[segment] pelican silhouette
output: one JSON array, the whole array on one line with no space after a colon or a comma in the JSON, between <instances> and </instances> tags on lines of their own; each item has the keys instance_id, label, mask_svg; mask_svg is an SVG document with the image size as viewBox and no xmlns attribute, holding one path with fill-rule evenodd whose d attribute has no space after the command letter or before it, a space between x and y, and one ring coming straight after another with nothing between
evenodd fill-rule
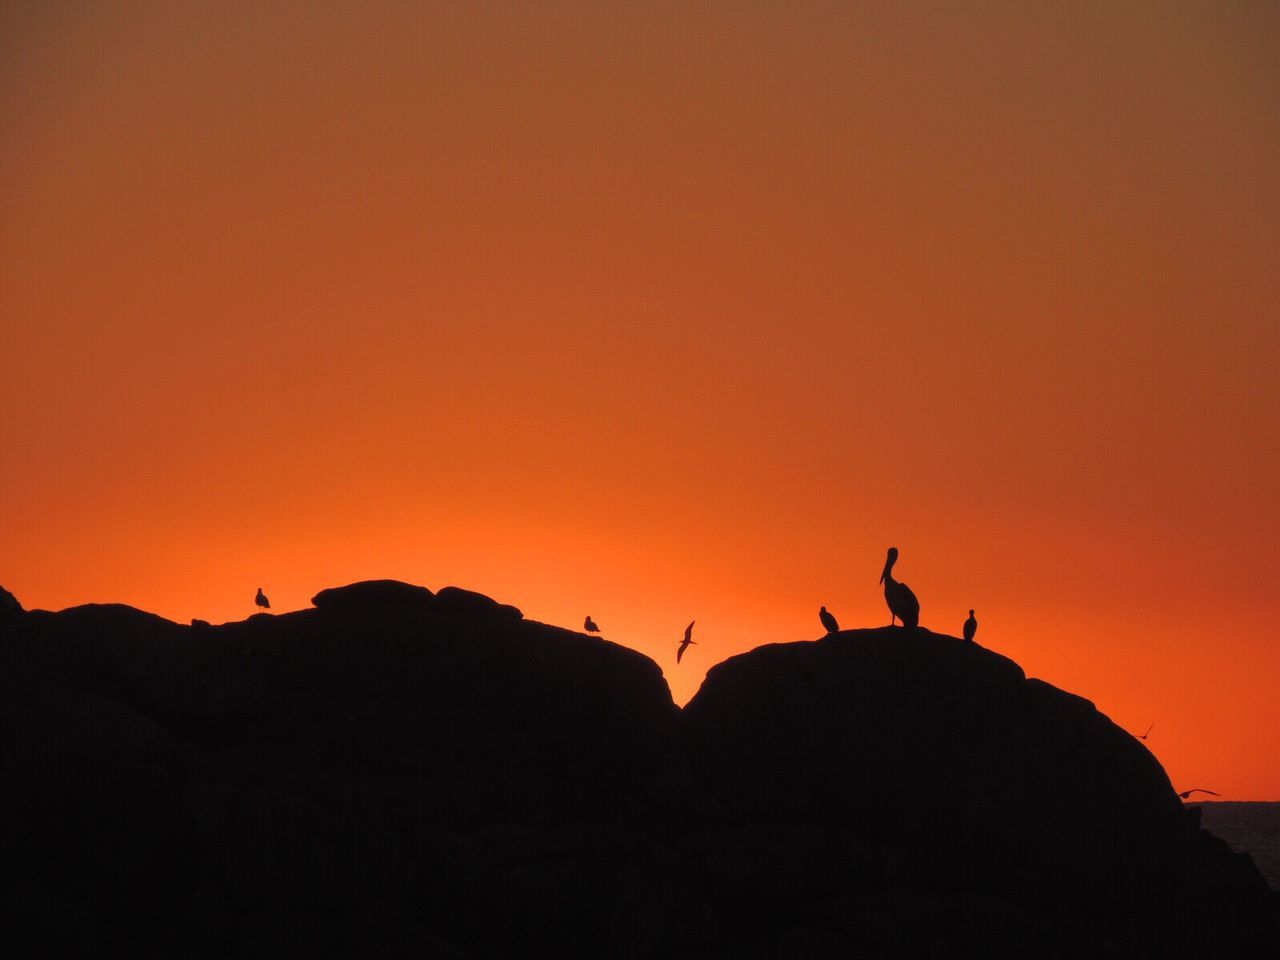
<instances>
[{"instance_id":1,"label":"pelican silhouette","mask_svg":"<svg viewBox=\"0 0 1280 960\"><path fill-rule=\"evenodd\" d=\"M600 632L598 627L589 615L584 619L584 629L590 633L596 633Z\"/></svg>"},{"instance_id":2,"label":"pelican silhouette","mask_svg":"<svg viewBox=\"0 0 1280 960\"><path fill-rule=\"evenodd\" d=\"M1187 799L1191 793L1201 792L1215 796L1220 796L1220 794L1211 790L1200 788L1192 788L1192 789L1179 793L1178 796L1183 799Z\"/></svg>"},{"instance_id":3,"label":"pelican silhouette","mask_svg":"<svg viewBox=\"0 0 1280 960\"><path fill-rule=\"evenodd\" d=\"M897 619L902 620L903 626L914 629L918 626L919 614L919 603L914 594L906 584L893 580L892 569L898 558L899 553L897 547L889 547L887 557L880 582L883 583L886 602L891 611L891 627Z\"/></svg>"},{"instance_id":4,"label":"pelican silhouette","mask_svg":"<svg viewBox=\"0 0 1280 960\"><path fill-rule=\"evenodd\" d=\"M833 634L839 631L839 625L835 617L822 605L819 612L820 619L828 634Z\"/></svg>"},{"instance_id":5,"label":"pelican silhouette","mask_svg":"<svg viewBox=\"0 0 1280 960\"><path fill-rule=\"evenodd\" d=\"M261 587L258 587L255 599L255 603L258 607L266 609L270 608L271 605L269 600L263 592Z\"/></svg>"},{"instance_id":6,"label":"pelican silhouette","mask_svg":"<svg viewBox=\"0 0 1280 960\"><path fill-rule=\"evenodd\" d=\"M680 642L677 653L677 664L681 661L683 654L688 646L697 642L691 640L691 634L695 621L691 621L684 632L683 640Z\"/></svg>"},{"instance_id":7,"label":"pelican silhouette","mask_svg":"<svg viewBox=\"0 0 1280 960\"><path fill-rule=\"evenodd\" d=\"M973 642L976 632L978 624L974 615L974 610L970 609L968 618L965 622L963 628L963 636L966 641Z\"/></svg>"}]
</instances>

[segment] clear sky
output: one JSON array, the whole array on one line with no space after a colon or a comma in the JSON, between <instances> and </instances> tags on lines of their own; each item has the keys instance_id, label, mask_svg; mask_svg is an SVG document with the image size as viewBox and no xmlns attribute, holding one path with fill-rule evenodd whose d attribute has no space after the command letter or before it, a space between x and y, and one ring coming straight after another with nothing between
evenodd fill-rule
<instances>
[{"instance_id":1,"label":"clear sky","mask_svg":"<svg viewBox=\"0 0 1280 960\"><path fill-rule=\"evenodd\" d=\"M817 637L819 603L851 628L888 622L877 579L890 544L932 630L956 633L974 606L982 642L1142 732L1179 787L1209 787L1239 799L1280 799L1280 598L1280 399L1280 7L1267 3L648 3L624 4L164 3L5 2L0 18L0 582L30 608L121 600L181 620L242 618L261 585L279 610L305 606L318 589L372 576L484 590L542 620L576 628L591 613L609 638L654 656L683 703L712 663L760 643ZM677 668L675 642L693 617L698 644Z\"/></svg>"}]
</instances>

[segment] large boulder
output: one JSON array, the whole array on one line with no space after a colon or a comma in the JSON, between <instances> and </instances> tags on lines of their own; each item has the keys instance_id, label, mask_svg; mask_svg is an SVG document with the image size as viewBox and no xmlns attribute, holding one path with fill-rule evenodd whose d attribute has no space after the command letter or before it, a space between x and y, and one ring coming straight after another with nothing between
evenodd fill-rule
<instances>
[{"instance_id":1,"label":"large boulder","mask_svg":"<svg viewBox=\"0 0 1280 960\"><path fill-rule=\"evenodd\" d=\"M508 620L520 620L523 616L522 612L515 606L500 603L481 593L453 586L446 586L437 593L437 609L441 612L456 616L471 617L492 617Z\"/></svg>"},{"instance_id":2,"label":"large boulder","mask_svg":"<svg viewBox=\"0 0 1280 960\"><path fill-rule=\"evenodd\" d=\"M20 603L12 593L0 586L0 623L16 618L24 612Z\"/></svg>"},{"instance_id":3,"label":"large boulder","mask_svg":"<svg viewBox=\"0 0 1280 960\"><path fill-rule=\"evenodd\" d=\"M343 587L329 588L321 591L312 598L312 605L322 609L364 609L396 605L428 606L435 595L427 588L392 580L369 580L355 583Z\"/></svg>"},{"instance_id":4,"label":"large boulder","mask_svg":"<svg viewBox=\"0 0 1280 960\"><path fill-rule=\"evenodd\" d=\"M739 844L738 858L762 866L776 859L770 835L786 824L827 831L828 842L788 848L818 851L788 871L804 879L759 901L798 907L819 897L809 884L814 876L827 877L823 895L852 903L887 890L916 890L929 898L898 902L896 909L949 910L960 901L928 899L981 893L1020 915L1030 931L1046 919L1091 943L1107 923L1148 925L1165 945L1192 913L1266 901L1267 892L1252 864L1208 848L1154 755L1085 700L1025 676L1016 663L974 644L920 630L884 628L839 633L817 641L764 646L715 666L682 715L681 736L693 773L723 806L729 819L749 825L771 825ZM827 849L852 845L861 850L844 873L832 874ZM964 938L958 914L944 917L949 936Z\"/></svg>"}]
</instances>

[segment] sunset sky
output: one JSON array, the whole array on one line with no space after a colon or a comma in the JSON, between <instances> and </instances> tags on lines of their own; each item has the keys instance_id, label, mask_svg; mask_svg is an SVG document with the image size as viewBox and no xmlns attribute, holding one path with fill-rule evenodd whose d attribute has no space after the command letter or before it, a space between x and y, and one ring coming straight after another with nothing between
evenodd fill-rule
<instances>
[{"instance_id":1,"label":"sunset sky","mask_svg":"<svg viewBox=\"0 0 1280 960\"><path fill-rule=\"evenodd\" d=\"M29 609L121 601L182 621L243 619L261 585L278 611L305 607L320 588L380 576L482 590L540 620L577 628L590 613L608 638L653 656L684 703L712 664L760 643L816 638L820 603L851 628L889 621L877 579L890 544L932 630L956 634L974 606L981 642L1141 732L1179 789L1210 787L1230 798L1280 800L1280 392L1280 7L1267 3L453 3L32 3L0 5L0 581ZM676 641L691 618L699 645L676 667Z\"/></svg>"}]
</instances>

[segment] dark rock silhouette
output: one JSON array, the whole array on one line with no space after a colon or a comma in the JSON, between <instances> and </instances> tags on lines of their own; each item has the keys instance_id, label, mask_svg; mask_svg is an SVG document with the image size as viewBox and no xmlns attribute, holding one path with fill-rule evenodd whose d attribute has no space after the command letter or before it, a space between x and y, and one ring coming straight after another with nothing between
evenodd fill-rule
<instances>
[{"instance_id":1,"label":"dark rock silhouette","mask_svg":"<svg viewBox=\"0 0 1280 960\"><path fill-rule=\"evenodd\" d=\"M322 590L312 598L312 605L322 609L366 609L402 605L424 607L429 605L435 596L428 588L391 580L370 580L354 583L346 586Z\"/></svg>"},{"instance_id":2,"label":"dark rock silhouette","mask_svg":"<svg viewBox=\"0 0 1280 960\"><path fill-rule=\"evenodd\" d=\"M493 617L503 620L520 620L524 616L517 607L500 603L483 594L447 585L436 594L436 609L441 612L464 617L470 616Z\"/></svg>"},{"instance_id":3,"label":"dark rock silhouette","mask_svg":"<svg viewBox=\"0 0 1280 960\"><path fill-rule=\"evenodd\" d=\"M16 617L24 612L20 603L12 593L0 586L0 623Z\"/></svg>"},{"instance_id":4,"label":"dark rock silhouette","mask_svg":"<svg viewBox=\"0 0 1280 960\"><path fill-rule=\"evenodd\" d=\"M1250 861L1195 825L1154 757L1085 701L1025 676L1015 663L955 638L884 628L756 649L713 668L697 698L679 712L655 663L605 640L522 619L518 611L478 594L378 581L317 593L318 608L195 629L116 604L6 614L0 629L1 918L8 941L38 937L44 954L147 957L372 956L750 957L995 955L1164 957L1265 955L1278 943L1276 902Z\"/></svg>"}]
</instances>

